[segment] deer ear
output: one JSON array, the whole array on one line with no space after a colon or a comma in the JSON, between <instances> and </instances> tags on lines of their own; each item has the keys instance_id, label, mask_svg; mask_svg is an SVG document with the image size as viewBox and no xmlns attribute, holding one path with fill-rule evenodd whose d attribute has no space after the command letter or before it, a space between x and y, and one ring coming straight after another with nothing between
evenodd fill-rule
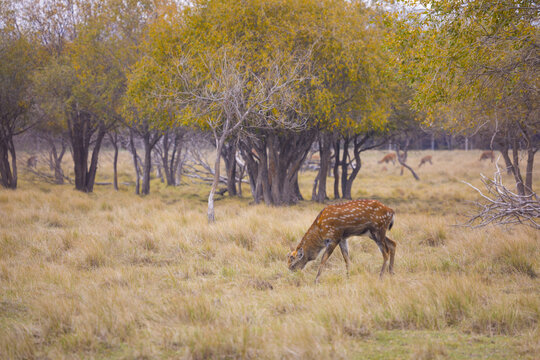
<instances>
[{"instance_id":1,"label":"deer ear","mask_svg":"<svg viewBox=\"0 0 540 360\"><path fill-rule=\"evenodd\" d=\"M301 249L298 249L297 254L297 258L299 259L303 258L304 254L303 248L299 248Z\"/></svg>"}]
</instances>

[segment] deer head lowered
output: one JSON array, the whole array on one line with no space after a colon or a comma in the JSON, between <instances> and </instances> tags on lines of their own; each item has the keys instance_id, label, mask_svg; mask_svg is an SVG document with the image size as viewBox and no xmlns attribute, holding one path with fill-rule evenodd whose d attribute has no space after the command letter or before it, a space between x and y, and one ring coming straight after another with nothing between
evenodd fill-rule
<instances>
[{"instance_id":1,"label":"deer head lowered","mask_svg":"<svg viewBox=\"0 0 540 360\"><path fill-rule=\"evenodd\" d=\"M396 154L392 153L386 155L379 161L378 162L379 164L384 162L385 163L392 162L395 166L396 158Z\"/></svg>"},{"instance_id":2,"label":"deer head lowered","mask_svg":"<svg viewBox=\"0 0 540 360\"><path fill-rule=\"evenodd\" d=\"M308 262L315 259L322 249L326 249L323 255L315 281L317 282L324 265L336 246L339 246L346 264L347 276L349 275L349 261L347 238L353 236L358 236L369 233L370 238L376 242L383 256L383 263L380 273L381 278L386 268L388 259L390 259L389 272L393 274L393 268L396 243L386 236L386 231L392 228L394 221L394 211L376 200L355 200L344 203L328 206L321 211L296 248L288 254L288 266L290 270L303 269Z\"/></svg>"}]
</instances>

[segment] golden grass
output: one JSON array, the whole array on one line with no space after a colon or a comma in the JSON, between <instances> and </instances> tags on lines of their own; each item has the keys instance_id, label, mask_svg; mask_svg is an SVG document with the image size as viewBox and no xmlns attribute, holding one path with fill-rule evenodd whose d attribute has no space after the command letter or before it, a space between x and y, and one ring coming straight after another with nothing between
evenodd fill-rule
<instances>
[{"instance_id":1,"label":"golden grass","mask_svg":"<svg viewBox=\"0 0 540 360\"><path fill-rule=\"evenodd\" d=\"M55 358L190 358L372 358L376 359L537 358L540 348L539 316L540 312L540 237L537 231L523 227L473 229L451 226L464 221L462 214L471 208L467 202L477 195L458 180L462 179L478 184L478 173L492 174L493 164L478 162L480 152L434 152L433 163L418 170L422 181L416 182L408 173L400 177L398 167L377 165L384 152L374 151L364 155L364 166L352 192L354 197L377 198L396 210L396 223L389 236L397 241L396 276L377 279L382 257L374 243L366 237L349 240L352 265L349 280L339 251L331 257L318 285L313 284L318 262L311 262L303 272L290 273L285 266L285 254L295 245L323 206L306 201L295 206L279 208L250 204L251 199L221 199L216 202L216 224L206 224L206 198L208 186L189 183L176 188L167 188L155 179L150 196L137 198L125 184L117 193L108 186L100 186L90 195L74 191L71 185L57 186L41 183L23 173L20 188L15 191L0 190L0 359ZM122 152L120 171L125 182L132 176L128 155ZM302 193L309 194L314 173L301 174ZM108 154L100 168L101 180L111 177ZM410 163L416 166L425 152L411 152Z\"/></svg>"}]
</instances>

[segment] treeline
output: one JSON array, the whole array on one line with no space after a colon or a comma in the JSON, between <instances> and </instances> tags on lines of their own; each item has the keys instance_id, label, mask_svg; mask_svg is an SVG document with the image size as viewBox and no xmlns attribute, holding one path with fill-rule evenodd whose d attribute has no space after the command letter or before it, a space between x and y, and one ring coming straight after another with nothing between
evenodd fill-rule
<instances>
[{"instance_id":1,"label":"treeline","mask_svg":"<svg viewBox=\"0 0 540 360\"><path fill-rule=\"evenodd\" d=\"M475 2L464 8L451 6L455 1L442 1L439 7L426 7L421 13L389 2L290 0L201 0L187 3L170 0L28 0L20 1L0 0L1 38L0 176L3 187L17 188L16 152L13 138L31 128L50 143L53 163L58 167L67 148L73 156L76 190L93 192L100 150L104 142L110 142L115 150L114 168L121 143L131 151L137 176L136 193L149 194L152 158L160 164L169 185L177 184L176 176L187 140L197 134L210 139L219 155L212 167L213 182L209 200L209 219L213 219L213 199L220 177L220 160L224 160L229 195L237 195L239 160L243 163L254 200L274 205L291 204L302 198L298 185L298 172L311 150L319 151L320 167L313 193L314 201L326 200L326 175L331 171L337 180L333 196L351 198L350 188L361 167L361 152L393 143L399 162L405 164L407 150L421 138L430 137L430 147L435 147L435 139L451 139L445 146L451 148L453 139L481 138L486 146L500 148L523 191L532 191L532 165L538 145L538 51L534 52L539 31L529 10L510 11L516 1L498 2L497 7ZM520 178L518 150L528 151L526 180ZM477 38L489 38L493 42L483 48ZM516 23L521 26L519 39L511 33ZM473 47L483 56L462 52ZM478 21L459 22L459 32L454 21L460 18ZM497 15L505 21L492 22L492 15ZM63 175L61 169L55 170L59 182Z\"/></svg>"}]
</instances>

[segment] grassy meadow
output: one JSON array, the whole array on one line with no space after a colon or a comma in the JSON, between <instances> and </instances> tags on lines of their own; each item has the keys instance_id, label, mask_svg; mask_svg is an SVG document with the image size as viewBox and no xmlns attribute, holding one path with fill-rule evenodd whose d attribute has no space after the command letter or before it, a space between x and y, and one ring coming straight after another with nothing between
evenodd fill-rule
<instances>
[{"instance_id":1,"label":"grassy meadow","mask_svg":"<svg viewBox=\"0 0 540 360\"><path fill-rule=\"evenodd\" d=\"M298 358L367 359L538 359L540 355L540 233L528 227L490 227L474 229L457 226L474 207L468 202L478 197L461 179L479 186L479 174L493 175L494 164L479 161L480 151L410 152L409 160L422 180L416 182L408 171L400 177L398 165L376 163L386 152L372 151L363 155L363 167L353 189L353 198L376 198L396 211L396 223L388 235L397 242L395 276L377 277L383 259L374 242L367 237L350 238L349 243L352 264L350 278L346 277L344 261L338 250L332 255L318 285L313 284L319 261L310 262L302 272L291 273L286 266L286 255L292 245L296 245L324 205L304 201L286 208L252 204L247 183L243 188L244 198L216 197L216 224L206 224L206 203L209 187L184 178L185 185L171 188L154 179L149 197L134 196L133 186L123 185L117 193L111 186L97 186L93 194L78 193L71 185L49 185L22 169L17 191L0 190L0 359L152 359L156 358L201 359L294 359ZM122 152L119 165L120 182L133 182L134 176L129 153ZM98 181L112 181L111 153L101 156ZM315 172L301 173L301 190L309 198ZM433 164L417 168L421 156L433 154ZM66 174L72 175L70 158L63 161ZM328 192L332 195L333 178L328 179ZM20 169L26 154L20 153ZM44 161L37 165L46 171Z\"/></svg>"}]
</instances>

